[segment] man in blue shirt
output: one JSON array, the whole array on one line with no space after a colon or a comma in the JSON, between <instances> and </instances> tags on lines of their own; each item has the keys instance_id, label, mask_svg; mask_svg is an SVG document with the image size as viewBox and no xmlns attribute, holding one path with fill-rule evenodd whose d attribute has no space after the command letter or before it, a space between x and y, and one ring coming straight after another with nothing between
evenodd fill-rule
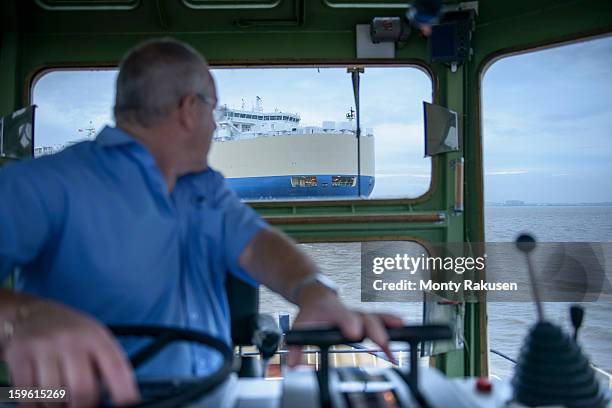
<instances>
[{"instance_id":1,"label":"man in blue shirt","mask_svg":"<svg viewBox=\"0 0 612 408\"><path fill-rule=\"evenodd\" d=\"M15 386L69 387L73 406L84 407L97 403L100 382L105 384L117 405L138 399L134 376L125 355L136 345L125 341L121 348L103 324L158 324L202 330L230 343L228 303L223 288L227 271L252 284L262 283L301 307L294 324L323 323L337 324L347 336L355 338L365 333L388 352L387 338L383 326L401 324L396 317L352 312L341 303L335 292L316 278L317 267L284 235L271 228L227 187L222 176L206 164L215 125L213 114L217 99L214 83L203 58L189 46L170 39L150 41L132 50L121 62L114 110L117 127L105 127L94 141L80 143L52 156L8 166L0 171L0 282L16 268L14 291L2 290L0 300L0 355L8 364ZM187 345L176 345L142 368L138 375L175 377L206 374L214 361L204 350Z\"/></svg>"}]
</instances>

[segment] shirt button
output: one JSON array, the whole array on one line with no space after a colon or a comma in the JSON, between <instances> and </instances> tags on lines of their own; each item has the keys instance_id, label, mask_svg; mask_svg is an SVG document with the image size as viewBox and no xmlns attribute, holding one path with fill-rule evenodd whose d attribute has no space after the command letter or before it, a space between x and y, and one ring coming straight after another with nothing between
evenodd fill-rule
<instances>
[{"instance_id":1,"label":"shirt button","mask_svg":"<svg viewBox=\"0 0 612 408\"><path fill-rule=\"evenodd\" d=\"M199 318L199 314L196 312L191 312L190 314L190 318L194 320L197 320Z\"/></svg>"}]
</instances>

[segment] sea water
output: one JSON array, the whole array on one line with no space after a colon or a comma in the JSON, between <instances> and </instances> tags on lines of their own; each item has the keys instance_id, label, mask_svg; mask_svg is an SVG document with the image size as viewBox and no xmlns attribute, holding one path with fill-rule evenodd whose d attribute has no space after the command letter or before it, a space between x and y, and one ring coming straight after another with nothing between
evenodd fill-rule
<instances>
[{"instance_id":1,"label":"sea water","mask_svg":"<svg viewBox=\"0 0 612 408\"><path fill-rule=\"evenodd\" d=\"M485 212L486 242L512 242L520 232L531 232L539 242L612 242L612 207L594 206L522 206L518 207L486 207ZM343 300L353 307L363 310L396 313L409 322L422 323L423 303L361 303L360 298L360 266L361 256L359 243L319 243L314 244L302 244L301 248L314 259L322 271L336 281L340 287ZM516 359L526 333L535 320L536 312L533 304L524 302L508 303L488 302L488 335L490 347ZM585 309L585 319L579 337L580 344L596 366L607 372L612 372L612 296L605 295L596 302L581 304ZM261 298L261 312L275 315L288 313L294 318L297 308L263 288ZM569 303L549 302L544 305L547 318L563 325L570 332ZM514 364L490 352L489 356L490 374L495 377L506 378L512 375Z\"/></svg>"}]
</instances>

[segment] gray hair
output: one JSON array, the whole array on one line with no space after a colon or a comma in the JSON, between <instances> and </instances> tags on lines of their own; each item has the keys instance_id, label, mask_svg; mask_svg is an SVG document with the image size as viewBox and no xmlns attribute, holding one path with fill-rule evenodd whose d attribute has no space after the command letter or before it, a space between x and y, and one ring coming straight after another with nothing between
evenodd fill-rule
<instances>
[{"instance_id":1,"label":"gray hair","mask_svg":"<svg viewBox=\"0 0 612 408\"><path fill-rule=\"evenodd\" d=\"M204 73L206 65L204 58L189 45L170 38L163 38L147 41L140 44L128 52L120 63L120 69L116 84L116 94L114 112L115 120L138 124L146 128L157 125L171 113L177 107L182 97L191 93L205 93L207 78Z\"/></svg>"}]
</instances>

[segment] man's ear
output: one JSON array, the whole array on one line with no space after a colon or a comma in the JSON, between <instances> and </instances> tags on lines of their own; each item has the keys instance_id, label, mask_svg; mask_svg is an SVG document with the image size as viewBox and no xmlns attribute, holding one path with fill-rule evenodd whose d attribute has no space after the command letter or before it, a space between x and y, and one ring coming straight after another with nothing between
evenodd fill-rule
<instances>
[{"instance_id":1,"label":"man's ear","mask_svg":"<svg viewBox=\"0 0 612 408\"><path fill-rule=\"evenodd\" d=\"M199 114L198 106L198 102L197 98L193 95L186 95L181 99L177 110L179 125L187 131L192 132L197 125L197 118Z\"/></svg>"}]
</instances>

